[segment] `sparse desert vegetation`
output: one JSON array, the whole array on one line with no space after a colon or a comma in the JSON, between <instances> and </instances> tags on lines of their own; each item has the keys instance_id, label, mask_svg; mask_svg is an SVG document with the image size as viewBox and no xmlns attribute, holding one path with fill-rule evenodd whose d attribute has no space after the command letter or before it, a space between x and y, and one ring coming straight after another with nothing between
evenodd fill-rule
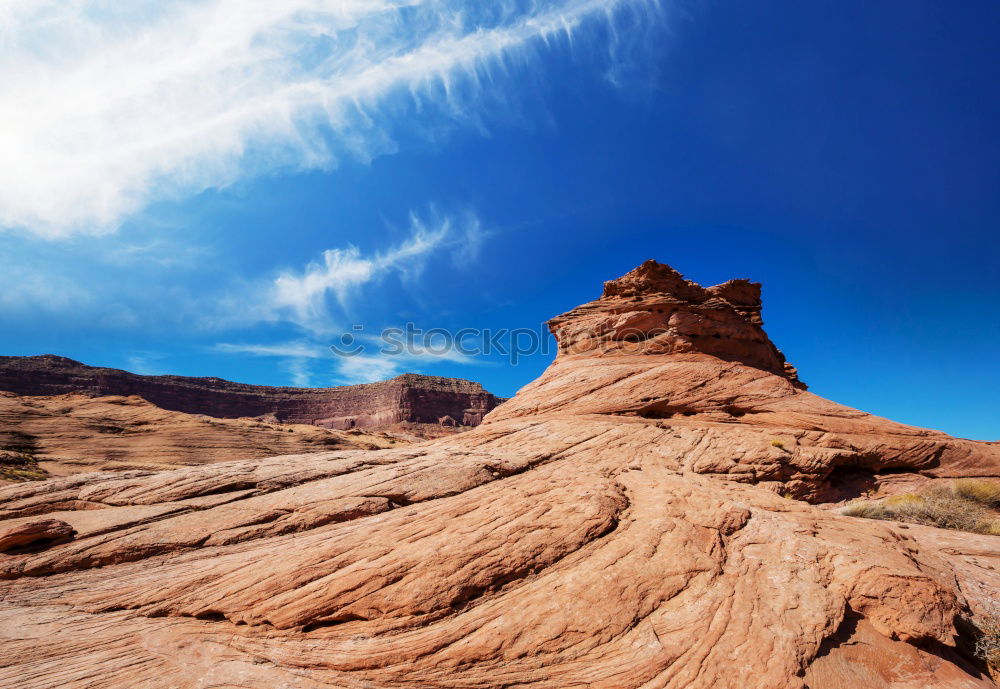
<instances>
[{"instance_id":1,"label":"sparse desert vegetation","mask_svg":"<svg viewBox=\"0 0 1000 689\"><path fill-rule=\"evenodd\" d=\"M15 430L8 429L0 432L0 481L19 482L41 480L48 478L48 473L39 466L35 453L36 447L35 439L32 435Z\"/></svg>"},{"instance_id":2,"label":"sparse desert vegetation","mask_svg":"<svg viewBox=\"0 0 1000 689\"><path fill-rule=\"evenodd\" d=\"M976 656L987 664L992 675L997 678L1000 668L1000 609L992 607L983 614L977 617L974 622L978 634L974 651Z\"/></svg>"},{"instance_id":3,"label":"sparse desert vegetation","mask_svg":"<svg viewBox=\"0 0 1000 689\"><path fill-rule=\"evenodd\" d=\"M0 449L0 480L16 482L44 480L48 477L48 473L38 465L37 461L33 454L26 452Z\"/></svg>"},{"instance_id":4,"label":"sparse desert vegetation","mask_svg":"<svg viewBox=\"0 0 1000 689\"><path fill-rule=\"evenodd\" d=\"M960 479L953 482L953 490L960 497L991 508L1000 508L1000 481L988 479Z\"/></svg>"},{"instance_id":5,"label":"sparse desert vegetation","mask_svg":"<svg viewBox=\"0 0 1000 689\"><path fill-rule=\"evenodd\" d=\"M946 485L934 485L915 492L910 492L876 500L865 499L853 501L841 509L841 513L849 516L905 522L983 534L1000 535L1000 516L996 511L1000 504L1000 481L985 479L958 479Z\"/></svg>"}]
</instances>

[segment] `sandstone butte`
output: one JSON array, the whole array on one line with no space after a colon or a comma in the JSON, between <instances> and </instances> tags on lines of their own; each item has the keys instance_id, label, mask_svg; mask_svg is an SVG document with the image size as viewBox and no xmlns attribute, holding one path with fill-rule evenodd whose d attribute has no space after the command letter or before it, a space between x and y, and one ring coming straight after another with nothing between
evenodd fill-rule
<instances>
[{"instance_id":1,"label":"sandstone butte","mask_svg":"<svg viewBox=\"0 0 1000 689\"><path fill-rule=\"evenodd\" d=\"M161 471L85 474L0 489L0 686L22 689L60 688L529 689L779 688L840 689L995 686L985 670L969 661L965 620L981 614L1000 584L1000 538L848 517L812 504L860 480L912 474L925 480L1000 474L1000 447L902 425L828 401L808 392L761 328L759 285L741 280L703 289L664 265L649 262L605 286L603 296L550 322L561 350L549 370L467 432L399 449L330 451Z\"/></svg>"},{"instance_id":2,"label":"sandstone butte","mask_svg":"<svg viewBox=\"0 0 1000 689\"><path fill-rule=\"evenodd\" d=\"M484 390L480 384L465 380L405 373L390 380L375 383L325 388L272 387L231 382L218 378L165 375L153 376L140 375L116 369L92 367L64 357L43 355L31 357L0 356L0 390L31 396L83 393L95 396L138 396L163 409L222 418L263 417L281 423L310 424L338 430L371 427L381 428L400 423L442 424L448 426L474 426L502 400Z\"/></svg>"}]
</instances>

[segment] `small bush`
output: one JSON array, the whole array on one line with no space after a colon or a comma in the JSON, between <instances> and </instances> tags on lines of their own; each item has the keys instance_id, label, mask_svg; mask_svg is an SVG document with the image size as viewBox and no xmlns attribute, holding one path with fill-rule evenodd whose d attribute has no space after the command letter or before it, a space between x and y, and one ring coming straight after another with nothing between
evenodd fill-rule
<instances>
[{"instance_id":1,"label":"small bush","mask_svg":"<svg viewBox=\"0 0 1000 689\"><path fill-rule=\"evenodd\" d=\"M983 479L959 479L952 484L955 494L965 499L993 508L1000 507L1000 481Z\"/></svg>"},{"instance_id":2,"label":"small bush","mask_svg":"<svg viewBox=\"0 0 1000 689\"><path fill-rule=\"evenodd\" d=\"M782 449L784 448L784 444L782 440L775 438L770 441L770 445L777 448Z\"/></svg>"},{"instance_id":3,"label":"small bush","mask_svg":"<svg viewBox=\"0 0 1000 689\"><path fill-rule=\"evenodd\" d=\"M39 466L33 454L27 452L4 450L0 450L0 479L17 482L45 480L48 476L48 472Z\"/></svg>"},{"instance_id":4,"label":"small bush","mask_svg":"<svg viewBox=\"0 0 1000 689\"><path fill-rule=\"evenodd\" d=\"M15 482L38 481L44 480L48 478L48 474L42 469L31 470L0 467L0 479Z\"/></svg>"},{"instance_id":5,"label":"small bush","mask_svg":"<svg viewBox=\"0 0 1000 689\"><path fill-rule=\"evenodd\" d=\"M955 485L944 487L933 486L917 493L906 493L878 500L860 500L850 503L840 510L843 515L865 518L897 521L934 526L941 528L993 535L1000 535L1000 523L983 503L968 497Z\"/></svg>"},{"instance_id":6,"label":"small bush","mask_svg":"<svg viewBox=\"0 0 1000 689\"><path fill-rule=\"evenodd\" d=\"M974 623L977 629L977 637L974 651L976 656L987 663L991 673L995 678L1000 667L1000 612L995 608L991 608L984 614L975 618Z\"/></svg>"},{"instance_id":7,"label":"small bush","mask_svg":"<svg viewBox=\"0 0 1000 689\"><path fill-rule=\"evenodd\" d=\"M840 513L847 516L875 519L884 519L886 514L884 509L878 501L858 499L848 503L847 505L840 509Z\"/></svg>"}]
</instances>

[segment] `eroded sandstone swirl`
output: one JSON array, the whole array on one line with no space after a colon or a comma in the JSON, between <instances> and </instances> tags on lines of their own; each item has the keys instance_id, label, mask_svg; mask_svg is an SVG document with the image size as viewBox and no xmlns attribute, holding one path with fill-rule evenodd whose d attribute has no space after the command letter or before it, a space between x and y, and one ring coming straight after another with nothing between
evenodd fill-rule
<instances>
[{"instance_id":1,"label":"eroded sandstone swirl","mask_svg":"<svg viewBox=\"0 0 1000 689\"><path fill-rule=\"evenodd\" d=\"M156 472L96 473L0 490L0 686L36 689L55 687L377 689L419 688L548 689L971 687L995 686L962 650L963 619L981 612L1000 581L1000 538L849 518L807 503L905 472L931 477L1000 475L1000 447L904 426L832 403L807 392L761 328L759 286L742 280L704 289L654 261L605 286L604 297L552 320L561 353L545 374L466 433L396 450L323 452Z\"/></svg>"}]
</instances>

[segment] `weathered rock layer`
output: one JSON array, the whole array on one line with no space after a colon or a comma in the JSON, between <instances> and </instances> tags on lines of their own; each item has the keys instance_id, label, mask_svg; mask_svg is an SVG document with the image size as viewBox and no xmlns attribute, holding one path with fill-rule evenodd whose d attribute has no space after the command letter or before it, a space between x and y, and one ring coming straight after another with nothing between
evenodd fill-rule
<instances>
[{"instance_id":1,"label":"weathered rock layer","mask_svg":"<svg viewBox=\"0 0 1000 689\"><path fill-rule=\"evenodd\" d=\"M224 418L268 416L279 422L317 425L342 430L357 427L384 427L403 422L474 426L502 400L484 390L480 384L465 380L413 374L404 374L390 380L376 383L326 388L273 387L236 383L220 379L177 376L145 376L115 369L91 367L64 357L45 355L32 357L0 357L0 390L33 396L77 393L93 395L139 396L164 409Z\"/></svg>"},{"instance_id":2,"label":"weathered rock layer","mask_svg":"<svg viewBox=\"0 0 1000 689\"><path fill-rule=\"evenodd\" d=\"M19 472L4 473L6 465L16 468L27 460L44 475L56 476L99 470L159 469L329 449L375 449L407 444L418 439L404 432L373 430L335 431L302 424L281 424L252 419L222 419L164 410L136 396L114 396L92 397L74 394L33 397L0 392L0 480L18 477Z\"/></svg>"},{"instance_id":3,"label":"weathered rock layer","mask_svg":"<svg viewBox=\"0 0 1000 689\"><path fill-rule=\"evenodd\" d=\"M904 426L834 404L805 391L761 329L756 285L740 282L702 290L659 264L647 264L607 288L602 298L552 321L562 351L547 372L469 432L402 449L325 452L154 473L90 474L0 491L0 596L0 684L35 689L57 687L428 688L537 689L781 688L994 687L965 652L962 619L982 612L1000 571L999 539L845 517L781 495L820 500L837 472L911 471L937 475L1000 475L1000 448Z\"/></svg>"}]
</instances>

